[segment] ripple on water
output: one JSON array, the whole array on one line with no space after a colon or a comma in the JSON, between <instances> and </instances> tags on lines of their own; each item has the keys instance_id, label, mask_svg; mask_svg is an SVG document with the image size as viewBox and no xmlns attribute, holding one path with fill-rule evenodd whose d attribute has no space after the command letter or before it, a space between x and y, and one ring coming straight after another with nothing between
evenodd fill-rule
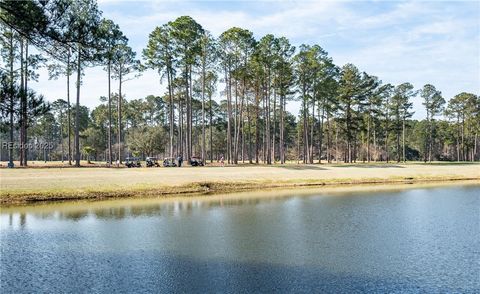
<instances>
[{"instance_id":1,"label":"ripple on water","mask_svg":"<svg viewBox=\"0 0 480 294\"><path fill-rule=\"evenodd\" d=\"M341 293L362 292L447 292L480 293L480 210L480 186L427 189L417 189L393 192L349 194L341 196L294 196L276 199L227 200L214 202L149 203L140 205L128 204L112 207L90 205L85 208L56 208L49 212L32 210L10 210L1 214L1 239L0 272L2 293L49 292L132 292L329 292Z\"/></svg>"}]
</instances>

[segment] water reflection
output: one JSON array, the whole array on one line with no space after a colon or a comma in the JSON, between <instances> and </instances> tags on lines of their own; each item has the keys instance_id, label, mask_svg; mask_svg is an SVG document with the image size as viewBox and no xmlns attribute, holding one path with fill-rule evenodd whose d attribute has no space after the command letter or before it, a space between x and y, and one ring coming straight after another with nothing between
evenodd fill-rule
<instances>
[{"instance_id":1,"label":"water reflection","mask_svg":"<svg viewBox=\"0 0 480 294\"><path fill-rule=\"evenodd\" d=\"M391 193L405 191L405 185L399 186L377 186L354 189L341 189L337 188L329 189L304 189L276 191L251 192L223 195L175 198L169 199L162 198L154 199L129 199L114 201L86 201L44 204L32 206L7 207L0 210L2 217L8 216L10 226L14 223L13 219L18 219L18 223L22 229L27 225L27 216L42 220L53 220L78 221L91 217L98 219L115 219L120 220L126 218L161 216L172 216L189 215L195 210L216 209L214 208L264 204L282 201L287 201L302 196L334 195L341 196L373 195L387 191ZM427 184L423 185L414 185L406 188L415 189L435 187L435 184ZM477 186L471 183L464 183L465 187ZM418 209L423 205L419 203L411 209ZM343 212L348 216L353 212ZM347 210L352 208L346 206Z\"/></svg>"},{"instance_id":2,"label":"water reflection","mask_svg":"<svg viewBox=\"0 0 480 294\"><path fill-rule=\"evenodd\" d=\"M125 218L138 217L169 216L190 215L195 209L210 209L222 207L230 207L248 205L256 205L260 203L266 203L283 200L294 197L292 196L279 198L275 197L245 198L227 197L216 200L212 200L207 198L201 200L197 199L192 200L184 199L177 201L162 201L150 203L155 200L137 201L128 201L117 203L80 202L80 203L55 206L55 204L33 207L29 207L23 212L19 213L14 211L23 207L3 209L2 216L8 215L10 227L14 223L13 219L18 218L21 227L25 227L27 220L27 214L31 217L42 220L49 220L53 219L58 220L79 221L86 218L93 217L97 219L115 219L120 220ZM114 207L107 207L112 204L118 205Z\"/></svg>"},{"instance_id":3,"label":"water reflection","mask_svg":"<svg viewBox=\"0 0 480 294\"><path fill-rule=\"evenodd\" d=\"M37 292L77 292L87 289L93 292L353 292L480 292L478 255L480 228L480 190L479 186L463 187L417 188L409 190L334 194L309 192L302 196L300 191L281 193L280 197L245 195L238 197L222 196L182 198L170 200L155 199L68 203L1 209L1 234L0 275L2 279L2 293Z\"/></svg>"}]
</instances>

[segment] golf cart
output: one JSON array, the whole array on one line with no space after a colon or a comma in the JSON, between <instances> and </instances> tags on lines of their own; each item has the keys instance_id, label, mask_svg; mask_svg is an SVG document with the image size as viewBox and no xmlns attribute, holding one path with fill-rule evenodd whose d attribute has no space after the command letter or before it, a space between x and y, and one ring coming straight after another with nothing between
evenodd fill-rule
<instances>
[{"instance_id":1,"label":"golf cart","mask_svg":"<svg viewBox=\"0 0 480 294\"><path fill-rule=\"evenodd\" d=\"M125 166L129 167L127 168L137 167L141 167L140 159L137 157L127 157L125 160Z\"/></svg>"},{"instance_id":2,"label":"golf cart","mask_svg":"<svg viewBox=\"0 0 480 294\"><path fill-rule=\"evenodd\" d=\"M166 157L168 158L164 158L163 165L165 167L175 167L177 166L176 161L177 160L173 157Z\"/></svg>"},{"instance_id":3,"label":"golf cart","mask_svg":"<svg viewBox=\"0 0 480 294\"><path fill-rule=\"evenodd\" d=\"M159 162L158 164L158 159L155 157L147 157L146 160L146 166L148 167L152 167L157 166L155 167L160 167Z\"/></svg>"},{"instance_id":4,"label":"golf cart","mask_svg":"<svg viewBox=\"0 0 480 294\"><path fill-rule=\"evenodd\" d=\"M190 160L190 165L193 166L204 166L204 163L202 159L197 157L192 157Z\"/></svg>"}]
</instances>

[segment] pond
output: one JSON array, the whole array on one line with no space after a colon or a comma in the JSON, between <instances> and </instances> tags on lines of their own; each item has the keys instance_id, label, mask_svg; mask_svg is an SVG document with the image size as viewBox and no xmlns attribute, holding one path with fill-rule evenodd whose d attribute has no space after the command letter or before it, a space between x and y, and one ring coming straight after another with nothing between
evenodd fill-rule
<instances>
[{"instance_id":1,"label":"pond","mask_svg":"<svg viewBox=\"0 0 480 294\"><path fill-rule=\"evenodd\" d=\"M268 196L231 195L187 198L167 200L155 199L70 203L2 208L0 217L1 241L0 272L2 293L43 292L233 292L350 292L354 291L385 292L480 292L480 188L477 184L445 187L413 187L408 189L333 193L320 190L306 193L295 191L282 192L280 197L271 197L275 192L269 192Z\"/></svg>"}]
</instances>

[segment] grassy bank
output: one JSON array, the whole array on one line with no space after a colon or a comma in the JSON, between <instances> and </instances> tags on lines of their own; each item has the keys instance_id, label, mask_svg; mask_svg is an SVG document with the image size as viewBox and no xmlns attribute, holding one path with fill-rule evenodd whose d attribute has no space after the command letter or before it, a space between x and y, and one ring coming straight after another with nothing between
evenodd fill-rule
<instances>
[{"instance_id":1,"label":"grassy bank","mask_svg":"<svg viewBox=\"0 0 480 294\"><path fill-rule=\"evenodd\" d=\"M412 164L404 165L388 164L328 165L298 165L290 164L283 166L239 166L195 168L191 167L177 168L141 168L137 169L81 168L64 168L0 169L0 184L1 190L0 205L18 204L45 201L139 197L166 196L185 194L222 193L271 188L281 188L317 186L411 183L468 180L480 182L480 164L454 164L432 165Z\"/></svg>"}]
</instances>

